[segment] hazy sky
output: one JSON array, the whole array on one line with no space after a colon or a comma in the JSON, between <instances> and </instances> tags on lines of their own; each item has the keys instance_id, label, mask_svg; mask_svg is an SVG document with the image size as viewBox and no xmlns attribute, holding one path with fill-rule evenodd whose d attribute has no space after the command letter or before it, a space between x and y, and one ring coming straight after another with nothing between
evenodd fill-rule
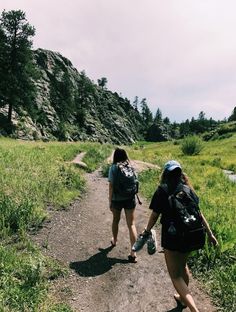
<instances>
[{"instance_id":1,"label":"hazy sky","mask_svg":"<svg viewBox=\"0 0 236 312\"><path fill-rule=\"evenodd\" d=\"M110 0L0 0L0 10L22 9L25 13L28 20L36 29L36 35L34 39L34 48L43 48L59 52L71 60L73 64L79 71L84 70L90 78L96 82L98 78L104 77L108 79L108 89L120 93L132 101L136 95L141 99L145 97L150 108L155 115L157 108L161 109L163 117L167 116L173 121L181 121L193 116L197 118L200 111L205 111L207 118L211 117L218 120L229 116L236 105L236 37L235 33L236 25L236 0Z\"/></svg>"}]
</instances>

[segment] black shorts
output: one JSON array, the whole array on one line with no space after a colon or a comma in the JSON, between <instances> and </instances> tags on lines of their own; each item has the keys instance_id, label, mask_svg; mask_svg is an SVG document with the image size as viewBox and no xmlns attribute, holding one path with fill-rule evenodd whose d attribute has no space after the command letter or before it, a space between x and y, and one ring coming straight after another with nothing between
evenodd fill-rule
<instances>
[{"instance_id":1,"label":"black shorts","mask_svg":"<svg viewBox=\"0 0 236 312\"><path fill-rule=\"evenodd\" d=\"M134 209L136 205L136 201L134 196L133 198L119 201L112 201L111 204L111 208L113 208L118 210L122 210L122 208L127 209Z\"/></svg>"},{"instance_id":2,"label":"black shorts","mask_svg":"<svg viewBox=\"0 0 236 312\"><path fill-rule=\"evenodd\" d=\"M168 226L162 225L162 227L161 246L165 249L172 251L177 251L183 253L191 252L191 251L203 248L205 240L205 234L200 234L196 242L196 238L195 236L193 241L191 238L194 238L190 235L187 237L182 236L180 237L177 235L172 235L168 233Z\"/></svg>"}]
</instances>

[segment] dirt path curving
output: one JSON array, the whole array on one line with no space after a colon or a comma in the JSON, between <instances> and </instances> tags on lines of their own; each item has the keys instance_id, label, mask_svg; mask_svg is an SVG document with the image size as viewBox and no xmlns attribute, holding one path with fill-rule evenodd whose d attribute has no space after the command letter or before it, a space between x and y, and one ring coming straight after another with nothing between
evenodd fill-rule
<instances>
[{"instance_id":1,"label":"dirt path curving","mask_svg":"<svg viewBox=\"0 0 236 312\"><path fill-rule=\"evenodd\" d=\"M138 255L138 263L132 265L126 261L130 250L127 227L123 215L120 223L119 240L115 248L110 248L111 228L111 213L108 207L108 184L107 179L101 177L100 171L86 175L87 185L87 191L82 200L75 201L67 211L53 212L51 219L33 239L42 247L47 255L57 259L70 269L69 277L58 279L52 283L52 291L59 299L67 302L77 312L167 312L182 311L177 309L173 296L174 291L166 270L163 254L158 252L152 256L148 255L145 247ZM217 310L212 306L209 298L200 291L196 282L191 281L192 291L201 312L212 312ZM139 233L146 224L149 213L147 204L144 200L143 206L137 206L137 228Z\"/></svg>"}]
</instances>

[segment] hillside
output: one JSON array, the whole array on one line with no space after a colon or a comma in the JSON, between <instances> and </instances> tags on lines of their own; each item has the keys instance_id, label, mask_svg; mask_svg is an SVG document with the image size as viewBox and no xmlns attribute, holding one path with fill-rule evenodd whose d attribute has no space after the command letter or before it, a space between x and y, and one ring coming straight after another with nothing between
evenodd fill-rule
<instances>
[{"instance_id":1,"label":"hillside","mask_svg":"<svg viewBox=\"0 0 236 312\"><path fill-rule=\"evenodd\" d=\"M134 109L128 100L115 93L108 90L104 87L99 86L89 79L84 72L80 72L74 67L70 61L58 53L41 49L37 49L34 54L37 76L35 81L36 89L36 101L26 110L18 109L13 115L14 132L13 133L14 137L26 139L37 139L52 140L56 139L68 141L87 140L101 142L101 143L108 142L117 144L122 143L131 143L141 138L140 133L143 127L143 122L138 111ZM1 108L0 115L2 121L6 115L7 108Z\"/></svg>"},{"instance_id":2,"label":"hillside","mask_svg":"<svg viewBox=\"0 0 236 312\"><path fill-rule=\"evenodd\" d=\"M97 84L87 77L84 71L79 72L70 61L59 53L46 50L40 49L33 52L34 58L34 68L30 73L35 89L29 102L25 104L23 93L18 95L19 103L14 106L11 125L7 122L8 102L0 102L0 134L28 140L40 139L46 141L58 140L63 141L88 141L104 143L127 144L140 140L156 142L182 138L188 135L198 134L206 141L229 136L236 131L235 120L235 115L230 116L231 122L209 120L204 117L204 113L200 114L198 119L187 120L179 124L175 122L171 123L168 118L154 119L147 103L137 102L136 109L131 105L129 100L114 92L109 91L106 87L106 83L100 84L103 78L99 79Z\"/></svg>"}]
</instances>

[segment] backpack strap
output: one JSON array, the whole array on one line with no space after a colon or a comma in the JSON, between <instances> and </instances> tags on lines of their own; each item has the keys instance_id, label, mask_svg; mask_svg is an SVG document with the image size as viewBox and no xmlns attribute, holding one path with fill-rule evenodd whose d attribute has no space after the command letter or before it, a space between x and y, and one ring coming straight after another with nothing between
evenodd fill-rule
<instances>
[{"instance_id":1,"label":"backpack strap","mask_svg":"<svg viewBox=\"0 0 236 312\"><path fill-rule=\"evenodd\" d=\"M190 197L194 200L192 201L195 201L198 206L199 204L199 199L195 192L187 185L183 184L183 189L188 195Z\"/></svg>"},{"instance_id":2,"label":"backpack strap","mask_svg":"<svg viewBox=\"0 0 236 312\"><path fill-rule=\"evenodd\" d=\"M117 182L118 178L117 180L119 174L119 170L120 170L118 163L114 164L116 165L116 174L114 171L114 184L113 182L114 192L117 188Z\"/></svg>"},{"instance_id":3,"label":"backpack strap","mask_svg":"<svg viewBox=\"0 0 236 312\"><path fill-rule=\"evenodd\" d=\"M136 195L139 205L142 205L142 203L138 195L138 193L134 194Z\"/></svg>"},{"instance_id":4,"label":"backpack strap","mask_svg":"<svg viewBox=\"0 0 236 312\"><path fill-rule=\"evenodd\" d=\"M164 184L160 185L161 189L165 192L167 196L170 209L170 210L172 217L173 218L175 214L175 210L173 206L173 196L174 196L180 192L186 187L188 189L187 192L190 193L190 190L188 186L183 184L184 183L179 183L174 191L170 192L167 184Z\"/></svg>"}]
</instances>

